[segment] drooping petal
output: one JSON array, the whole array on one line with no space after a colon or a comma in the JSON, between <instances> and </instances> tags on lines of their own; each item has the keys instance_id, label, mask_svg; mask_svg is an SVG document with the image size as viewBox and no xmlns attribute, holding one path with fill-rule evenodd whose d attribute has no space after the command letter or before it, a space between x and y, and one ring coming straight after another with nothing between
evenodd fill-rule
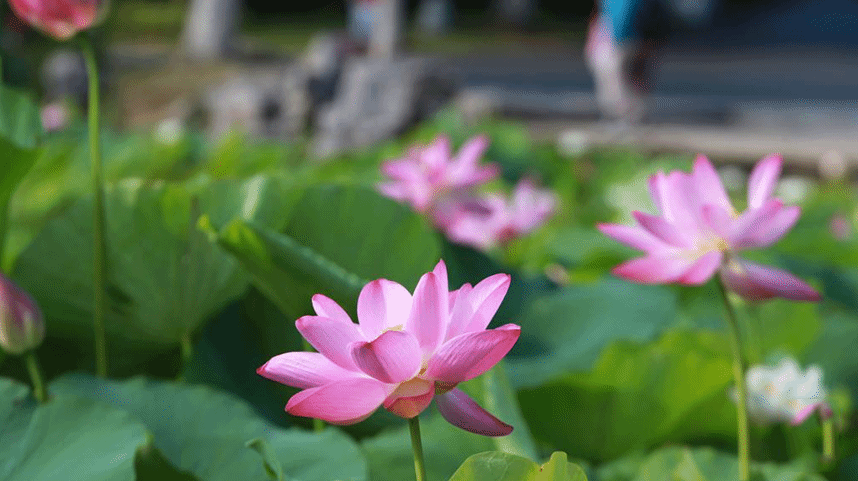
<instances>
[{"instance_id":1,"label":"drooping petal","mask_svg":"<svg viewBox=\"0 0 858 481\"><path fill-rule=\"evenodd\" d=\"M788 206L778 209L775 213L768 217L763 219L756 227L756 231L747 233L742 239L741 248L757 248L766 247L774 243L786 234L794 226L801 214L801 209L797 206Z\"/></svg>"},{"instance_id":2,"label":"drooping petal","mask_svg":"<svg viewBox=\"0 0 858 481\"><path fill-rule=\"evenodd\" d=\"M451 315L450 326L446 335L447 340L464 333L485 330L500 306L509 288L511 277L507 274L496 274L481 281L471 290L466 299L469 306L469 315L455 309Z\"/></svg>"},{"instance_id":3,"label":"drooping petal","mask_svg":"<svg viewBox=\"0 0 858 481\"><path fill-rule=\"evenodd\" d=\"M407 380L415 376L421 367L422 357L422 352L416 338L409 333L401 331L387 331L371 342L359 342L352 345L352 357L355 363L362 371L376 379L386 383L396 384Z\"/></svg>"},{"instance_id":4,"label":"drooping petal","mask_svg":"<svg viewBox=\"0 0 858 481\"><path fill-rule=\"evenodd\" d=\"M690 243L689 237L672 224L661 217L655 216L634 210L632 214L642 228L654 236L663 241L677 247L688 247Z\"/></svg>"},{"instance_id":5,"label":"drooping petal","mask_svg":"<svg viewBox=\"0 0 858 481\"><path fill-rule=\"evenodd\" d=\"M637 226L630 226L618 224L598 224L597 227L603 234L631 247L635 249L649 253L659 252L672 248L668 244L651 234L646 230Z\"/></svg>"},{"instance_id":6,"label":"drooping petal","mask_svg":"<svg viewBox=\"0 0 858 481\"><path fill-rule=\"evenodd\" d=\"M468 380L478 376L489 370L506 355L518 339L520 334L520 327L513 324L508 324L492 330L488 330L463 334L452 339L443 344L429 361L428 367L423 377L454 385Z\"/></svg>"},{"instance_id":7,"label":"drooping petal","mask_svg":"<svg viewBox=\"0 0 858 481\"><path fill-rule=\"evenodd\" d=\"M359 295L357 306L357 310L360 328L368 340L373 339L386 329L404 325L411 310L412 297L406 288L395 282L385 279L378 279L366 284Z\"/></svg>"},{"instance_id":8,"label":"drooping petal","mask_svg":"<svg viewBox=\"0 0 858 481\"><path fill-rule=\"evenodd\" d=\"M758 208L762 206L765 202L769 200L773 192L782 169L782 157L779 155L770 155L761 160L754 168L749 177L748 196L748 203L749 209Z\"/></svg>"},{"instance_id":9,"label":"drooping petal","mask_svg":"<svg viewBox=\"0 0 858 481\"><path fill-rule=\"evenodd\" d=\"M751 301L758 301L778 297L799 301L808 301L815 302L821 300L820 294L806 283L786 271L745 261L735 260L721 270L721 274L726 286L732 291Z\"/></svg>"},{"instance_id":10,"label":"drooping petal","mask_svg":"<svg viewBox=\"0 0 858 481\"><path fill-rule=\"evenodd\" d=\"M415 289L411 311L405 329L415 335L425 355L433 352L444 338L449 316L449 292L446 284L442 284L442 280L436 272L430 272L422 276Z\"/></svg>"},{"instance_id":11,"label":"drooping petal","mask_svg":"<svg viewBox=\"0 0 858 481\"><path fill-rule=\"evenodd\" d=\"M647 256L634 259L620 265L613 269L613 275L635 282L647 284L657 284L675 282L692 267L696 259L685 256L680 253L655 256Z\"/></svg>"},{"instance_id":12,"label":"drooping petal","mask_svg":"<svg viewBox=\"0 0 858 481\"><path fill-rule=\"evenodd\" d=\"M705 156L701 155L695 159L693 170L693 176L696 187L701 197L701 203L716 205L728 212L732 212L734 210L721 180L716 170Z\"/></svg>"},{"instance_id":13,"label":"drooping petal","mask_svg":"<svg viewBox=\"0 0 858 481\"><path fill-rule=\"evenodd\" d=\"M296 327L305 339L320 353L338 365L349 370L358 370L351 357L350 344L365 340L357 325L352 323L345 323L324 317L316 316L305 316L296 320Z\"/></svg>"},{"instance_id":14,"label":"drooping petal","mask_svg":"<svg viewBox=\"0 0 858 481\"><path fill-rule=\"evenodd\" d=\"M321 294L317 294L312 297L312 305L317 315L321 317L325 317L342 322L353 323L350 317L342 307L333 300Z\"/></svg>"},{"instance_id":15,"label":"drooping petal","mask_svg":"<svg viewBox=\"0 0 858 481\"><path fill-rule=\"evenodd\" d=\"M341 381L363 376L359 373L345 369L335 364L320 353L302 352L289 352L274 357L257 369L257 373L266 378L283 384L301 389L314 388L328 383Z\"/></svg>"},{"instance_id":16,"label":"drooping petal","mask_svg":"<svg viewBox=\"0 0 858 481\"><path fill-rule=\"evenodd\" d=\"M685 272L679 280L680 283L688 285L700 285L708 281L715 273L721 265L723 258L723 253L720 251L711 251L702 256L692 265L690 269Z\"/></svg>"},{"instance_id":17,"label":"drooping petal","mask_svg":"<svg viewBox=\"0 0 858 481\"><path fill-rule=\"evenodd\" d=\"M380 381L370 378L359 378L350 380L331 383L318 387L304 390L291 397L286 406L286 411L293 415L321 419L330 423L339 424L351 424L365 418L381 406L391 389Z\"/></svg>"},{"instance_id":18,"label":"drooping petal","mask_svg":"<svg viewBox=\"0 0 858 481\"><path fill-rule=\"evenodd\" d=\"M504 436L512 433L513 427L501 421L485 410L459 389L454 389L444 394L440 394L435 397L438 410L448 422L469 432L486 436Z\"/></svg>"}]
</instances>

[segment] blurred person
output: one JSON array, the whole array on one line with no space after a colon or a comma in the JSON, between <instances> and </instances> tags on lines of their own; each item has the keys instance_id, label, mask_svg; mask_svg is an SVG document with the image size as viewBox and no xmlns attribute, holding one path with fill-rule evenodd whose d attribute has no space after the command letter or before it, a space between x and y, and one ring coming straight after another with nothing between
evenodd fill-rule
<instances>
[{"instance_id":1,"label":"blurred person","mask_svg":"<svg viewBox=\"0 0 858 481\"><path fill-rule=\"evenodd\" d=\"M404 4L403 0L349 0L348 27L349 35L360 44L366 45L366 50L370 55L389 58L395 56L400 49L403 35Z\"/></svg>"},{"instance_id":2,"label":"blurred person","mask_svg":"<svg viewBox=\"0 0 858 481\"><path fill-rule=\"evenodd\" d=\"M378 16L378 4L379 0L352 0L348 2L348 30L349 34L353 39L364 43L368 43L375 21Z\"/></svg>"},{"instance_id":3,"label":"blurred person","mask_svg":"<svg viewBox=\"0 0 858 481\"><path fill-rule=\"evenodd\" d=\"M416 20L417 26L420 32L426 35L435 36L441 36L449 33L453 23L453 5L451 0L421 0L418 7Z\"/></svg>"},{"instance_id":4,"label":"blurred person","mask_svg":"<svg viewBox=\"0 0 858 481\"><path fill-rule=\"evenodd\" d=\"M589 25L585 47L585 59L593 77L597 102L604 117L625 124L639 123L646 113L648 96L652 89L653 76L657 52L671 33L680 28L699 28L707 23L716 6L716 0L599 0Z\"/></svg>"}]
</instances>

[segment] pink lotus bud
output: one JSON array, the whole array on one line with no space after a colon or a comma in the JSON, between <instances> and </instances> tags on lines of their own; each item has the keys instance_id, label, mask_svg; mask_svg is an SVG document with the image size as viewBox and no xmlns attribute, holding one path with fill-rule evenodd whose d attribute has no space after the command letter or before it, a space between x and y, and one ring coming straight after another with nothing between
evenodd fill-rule
<instances>
[{"instance_id":1,"label":"pink lotus bud","mask_svg":"<svg viewBox=\"0 0 858 481\"><path fill-rule=\"evenodd\" d=\"M29 295L4 276L0 274L0 345L8 354L19 355L38 347L44 339L45 333L44 321L41 312Z\"/></svg>"},{"instance_id":2,"label":"pink lotus bud","mask_svg":"<svg viewBox=\"0 0 858 481\"><path fill-rule=\"evenodd\" d=\"M91 28L99 20L103 18L106 2L99 0L10 0L10 5L17 16L33 27L59 40L66 40L74 36L77 32Z\"/></svg>"}]
</instances>

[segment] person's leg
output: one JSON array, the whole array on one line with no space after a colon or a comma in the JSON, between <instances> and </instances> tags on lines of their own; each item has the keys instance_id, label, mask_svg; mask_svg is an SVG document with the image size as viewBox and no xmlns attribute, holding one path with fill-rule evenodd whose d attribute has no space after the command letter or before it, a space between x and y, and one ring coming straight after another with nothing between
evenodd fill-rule
<instances>
[{"instance_id":1,"label":"person's leg","mask_svg":"<svg viewBox=\"0 0 858 481\"><path fill-rule=\"evenodd\" d=\"M603 116L626 123L638 123L645 113L645 97L647 82L642 82L643 76L639 76L644 70L645 63L639 62L647 56L641 56L641 14L647 9L647 3L639 0L603 0L600 5L602 10L591 21L585 52L588 66L593 74L597 101Z\"/></svg>"}]
</instances>

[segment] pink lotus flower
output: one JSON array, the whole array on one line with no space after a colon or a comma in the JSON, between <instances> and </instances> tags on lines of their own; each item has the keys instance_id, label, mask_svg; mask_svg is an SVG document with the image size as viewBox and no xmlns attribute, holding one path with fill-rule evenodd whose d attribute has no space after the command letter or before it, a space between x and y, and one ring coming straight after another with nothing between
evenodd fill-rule
<instances>
[{"instance_id":1,"label":"pink lotus flower","mask_svg":"<svg viewBox=\"0 0 858 481\"><path fill-rule=\"evenodd\" d=\"M297 416L318 418L334 424L353 424L366 418L380 406L403 418L414 418L435 399L440 413L451 423L470 432L488 436L504 436L513 429L483 409L455 386L487 371L503 358L519 338L520 326L509 324L490 330L486 328L506 294L511 279L505 274L494 275L473 286L467 284L449 293L446 266L441 260L432 272L423 275L412 296L401 284L382 279L371 282L361 291L357 306L359 324L353 323L347 313L334 301L320 294L313 297L313 305L317 315L301 317L296 323L298 330L318 352L292 352L275 356L256 371L264 377L302 390L288 401L285 411Z\"/></svg>"},{"instance_id":2,"label":"pink lotus flower","mask_svg":"<svg viewBox=\"0 0 858 481\"><path fill-rule=\"evenodd\" d=\"M99 0L10 0L10 4L16 15L33 27L59 40L65 40L70 38L78 32L92 27L99 17L103 6L106 2Z\"/></svg>"},{"instance_id":3,"label":"pink lotus flower","mask_svg":"<svg viewBox=\"0 0 858 481\"><path fill-rule=\"evenodd\" d=\"M556 198L553 192L536 188L531 180L525 179L518 183L510 200L498 194L492 194L478 198L468 197L450 200L445 208L438 208L434 221L447 235L451 241L485 250L519 237L528 233L540 226L554 212Z\"/></svg>"},{"instance_id":4,"label":"pink lotus flower","mask_svg":"<svg viewBox=\"0 0 858 481\"><path fill-rule=\"evenodd\" d=\"M0 347L9 354L16 355L23 354L39 346L43 341L45 334L45 326L43 317L38 307L28 294L6 277L0 274Z\"/></svg>"},{"instance_id":5,"label":"pink lotus flower","mask_svg":"<svg viewBox=\"0 0 858 481\"><path fill-rule=\"evenodd\" d=\"M449 140L441 135L428 147L412 149L406 158L386 162L382 166L382 171L391 181L379 185L378 190L384 195L395 200L407 203L418 212L426 212L432 208L438 200L451 193L456 194L466 189L483 184L497 177L500 169L495 165L480 165L479 161L488 146L488 139L484 136L478 136L471 139L462 147L457 155L453 158Z\"/></svg>"},{"instance_id":6,"label":"pink lotus flower","mask_svg":"<svg viewBox=\"0 0 858 481\"><path fill-rule=\"evenodd\" d=\"M706 157L698 156L691 174L675 171L668 174L659 173L650 178L648 189L661 215L651 215L637 211L633 214L639 226L602 224L598 227L604 234L630 246L645 252L645 256L625 263L614 269L615 275L636 282L654 284L677 282L682 284L697 285L704 283L718 271L729 289L749 300L761 300L777 297L803 301L819 301L821 296L807 284L785 271L745 261L737 255L742 250L769 246L786 234L800 217L800 207L786 206L778 199L771 197L782 167L782 157L773 155L765 158L756 165L749 178L748 209L740 214L733 207L715 170Z\"/></svg>"}]
</instances>

